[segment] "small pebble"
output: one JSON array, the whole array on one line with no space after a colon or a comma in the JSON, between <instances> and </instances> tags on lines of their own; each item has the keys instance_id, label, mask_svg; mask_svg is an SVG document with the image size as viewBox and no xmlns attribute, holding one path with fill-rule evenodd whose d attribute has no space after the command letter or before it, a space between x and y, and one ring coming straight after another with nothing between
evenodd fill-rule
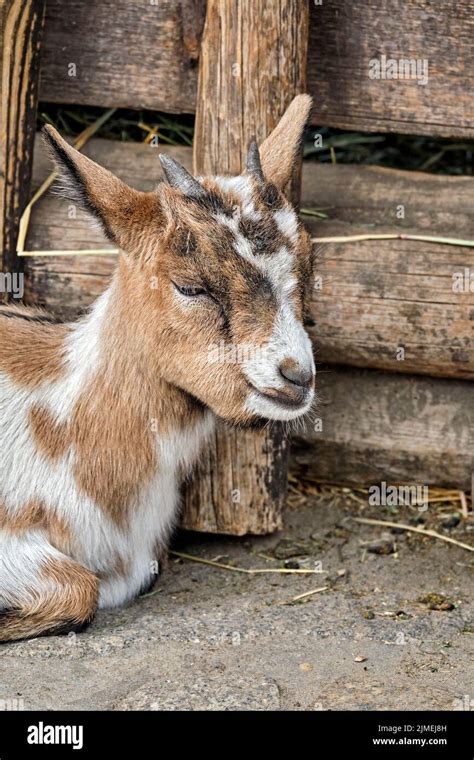
<instances>
[{"instance_id":1,"label":"small pebble","mask_svg":"<svg viewBox=\"0 0 474 760\"><path fill-rule=\"evenodd\" d=\"M441 524L443 528L448 529L454 528L459 524L461 520L461 516L457 513L454 513L443 520Z\"/></svg>"},{"instance_id":2,"label":"small pebble","mask_svg":"<svg viewBox=\"0 0 474 760\"><path fill-rule=\"evenodd\" d=\"M372 543L367 546L367 551L372 554L385 555L393 554L395 551L395 542L390 539L381 539Z\"/></svg>"},{"instance_id":3,"label":"small pebble","mask_svg":"<svg viewBox=\"0 0 474 760\"><path fill-rule=\"evenodd\" d=\"M446 611L450 611L454 609L454 604L448 599L444 595L436 593L430 593L418 598L418 602L427 606L430 610Z\"/></svg>"}]
</instances>

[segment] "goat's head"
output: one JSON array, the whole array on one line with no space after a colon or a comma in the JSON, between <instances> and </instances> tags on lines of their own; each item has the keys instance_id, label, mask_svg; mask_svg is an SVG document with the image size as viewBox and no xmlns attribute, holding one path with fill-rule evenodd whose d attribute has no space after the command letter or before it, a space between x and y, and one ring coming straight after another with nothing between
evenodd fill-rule
<instances>
[{"instance_id":1,"label":"goat's head","mask_svg":"<svg viewBox=\"0 0 474 760\"><path fill-rule=\"evenodd\" d=\"M100 221L108 237L121 248L122 297L135 305L130 318L140 319L143 338L161 358L158 366L162 379L186 391L226 420L247 425L260 420L293 420L308 411L312 403L315 371L311 344L304 328L307 296L311 288L312 259L310 239L283 192L291 177L312 102L308 96L298 96L260 149L251 144L245 173L236 177L194 178L170 156L160 156L166 180L152 192L145 193L130 189L116 177L70 147L53 128L46 128L46 137L71 195Z\"/></svg>"}]
</instances>

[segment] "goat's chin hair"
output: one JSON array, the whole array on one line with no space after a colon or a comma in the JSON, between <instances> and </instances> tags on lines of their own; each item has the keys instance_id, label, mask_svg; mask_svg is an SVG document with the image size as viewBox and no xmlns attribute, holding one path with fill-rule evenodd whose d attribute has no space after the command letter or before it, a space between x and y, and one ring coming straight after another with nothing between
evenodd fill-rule
<instances>
[{"instance_id":1,"label":"goat's chin hair","mask_svg":"<svg viewBox=\"0 0 474 760\"><path fill-rule=\"evenodd\" d=\"M256 431L264 429L268 424L268 420L265 418L259 417L255 417L241 423L237 423L235 426L245 430L254 430Z\"/></svg>"},{"instance_id":2,"label":"goat's chin hair","mask_svg":"<svg viewBox=\"0 0 474 760\"><path fill-rule=\"evenodd\" d=\"M269 421L267 419L260 417L246 414L241 417L235 418L230 418L217 415L218 419L224 423L228 428L242 430L242 431L249 430L253 430L257 431L266 427Z\"/></svg>"},{"instance_id":3,"label":"goat's chin hair","mask_svg":"<svg viewBox=\"0 0 474 760\"><path fill-rule=\"evenodd\" d=\"M220 417L221 420L230 428L245 431L257 431L262 430L280 422L279 421L255 415L253 416L247 416L236 419L231 419ZM280 423L284 425L288 425L288 423L282 422Z\"/></svg>"}]
</instances>

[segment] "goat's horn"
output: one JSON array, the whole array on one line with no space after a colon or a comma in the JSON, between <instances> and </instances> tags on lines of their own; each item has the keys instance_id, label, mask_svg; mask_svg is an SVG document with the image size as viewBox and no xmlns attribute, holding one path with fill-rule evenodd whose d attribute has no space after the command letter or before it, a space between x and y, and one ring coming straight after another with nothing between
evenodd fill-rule
<instances>
[{"instance_id":1,"label":"goat's horn","mask_svg":"<svg viewBox=\"0 0 474 760\"><path fill-rule=\"evenodd\" d=\"M173 187L179 190L187 196L196 198L203 197L206 193L201 184L178 162L166 154L160 154L159 157L162 168L168 183Z\"/></svg>"},{"instance_id":2,"label":"goat's horn","mask_svg":"<svg viewBox=\"0 0 474 760\"><path fill-rule=\"evenodd\" d=\"M254 141L252 141L249 146L246 165L246 169L249 174L253 175L260 184L263 184L265 181L261 164L259 151L257 143Z\"/></svg>"}]
</instances>

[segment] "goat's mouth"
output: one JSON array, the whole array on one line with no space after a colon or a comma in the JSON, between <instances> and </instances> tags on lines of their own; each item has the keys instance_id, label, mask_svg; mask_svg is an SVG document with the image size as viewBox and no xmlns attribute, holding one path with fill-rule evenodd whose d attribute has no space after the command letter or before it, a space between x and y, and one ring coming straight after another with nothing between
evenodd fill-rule
<instances>
[{"instance_id":1,"label":"goat's mouth","mask_svg":"<svg viewBox=\"0 0 474 760\"><path fill-rule=\"evenodd\" d=\"M251 386L251 393L247 403L247 410L267 419L283 420L289 420L298 418L307 413L311 408L314 398L314 389L302 389L287 391L272 389L260 390L254 386Z\"/></svg>"},{"instance_id":2,"label":"goat's mouth","mask_svg":"<svg viewBox=\"0 0 474 760\"><path fill-rule=\"evenodd\" d=\"M265 399L271 402L275 405L288 410L296 410L305 408L312 393L307 391L303 393L298 393L297 396L290 395L286 393L277 391L273 392L264 392L254 388L253 390L263 399Z\"/></svg>"}]
</instances>

